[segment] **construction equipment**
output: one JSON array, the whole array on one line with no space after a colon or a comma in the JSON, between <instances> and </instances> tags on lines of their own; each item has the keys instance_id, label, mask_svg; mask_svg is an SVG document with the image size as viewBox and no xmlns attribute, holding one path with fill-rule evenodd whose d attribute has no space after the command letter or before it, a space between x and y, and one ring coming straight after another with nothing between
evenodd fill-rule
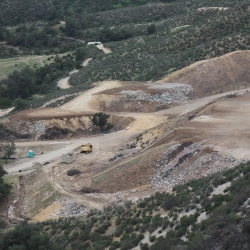
<instances>
[{"instance_id":1,"label":"construction equipment","mask_svg":"<svg viewBox=\"0 0 250 250\"><path fill-rule=\"evenodd\" d=\"M89 143L85 144L84 143L81 147L81 151L79 152L84 153L91 153L92 151L92 145Z\"/></svg>"}]
</instances>

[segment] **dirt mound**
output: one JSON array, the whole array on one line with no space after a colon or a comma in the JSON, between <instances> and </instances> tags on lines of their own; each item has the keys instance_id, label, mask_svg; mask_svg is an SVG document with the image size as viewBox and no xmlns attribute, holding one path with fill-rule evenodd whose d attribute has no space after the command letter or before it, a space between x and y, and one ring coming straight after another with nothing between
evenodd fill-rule
<instances>
[{"instance_id":1,"label":"dirt mound","mask_svg":"<svg viewBox=\"0 0 250 250\"><path fill-rule=\"evenodd\" d=\"M250 85L250 70L248 66L250 62L250 51L236 51L217 58L201 61L193 64L180 70L175 72L169 76L159 81L162 82L176 82L190 84L193 88L195 93L199 98L217 93L244 88Z\"/></svg>"},{"instance_id":2,"label":"dirt mound","mask_svg":"<svg viewBox=\"0 0 250 250\"><path fill-rule=\"evenodd\" d=\"M109 111L122 112L141 112L145 113L157 111L170 108L170 107L175 106L184 101L195 99L196 97L191 86L186 84L181 84L177 83L173 84L163 83L155 83L131 82L122 82L120 87L107 90L101 92L96 94L96 98L90 102L91 107L105 112Z\"/></svg>"}]
</instances>

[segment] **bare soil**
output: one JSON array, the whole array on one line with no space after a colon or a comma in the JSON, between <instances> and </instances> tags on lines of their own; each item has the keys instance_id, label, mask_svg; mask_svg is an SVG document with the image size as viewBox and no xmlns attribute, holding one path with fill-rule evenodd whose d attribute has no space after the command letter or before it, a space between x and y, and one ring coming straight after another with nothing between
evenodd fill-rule
<instances>
[{"instance_id":1,"label":"bare soil","mask_svg":"<svg viewBox=\"0 0 250 250\"><path fill-rule=\"evenodd\" d=\"M160 82L184 83L192 85L193 88L197 97L201 98L202 97L224 92L248 87L250 84L250 70L248 66L250 59L250 51L236 51L216 58L200 61L182 69L175 72L164 78L159 81Z\"/></svg>"},{"instance_id":2,"label":"bare soil","mask_svg":"<svg viewBox=\"0 0 250 250\"><path fill-rule=\"evenodd\" d=\"M108 48L104 47L104 45L103 44L99 44L98 46L97 44L97 48L101 50L106 54L112 53L112 50Z\"/></svg>"},{"instance_id":3,"label":"bare soil","mask_svg":"<svg viewBox=\"0 0 250 250\"><path fill-rule=\"evenodd\" d=\"M250 143L250 138L249 134L250 130L248 124L250 122L249 118L249 112L250 94L245 94L247 95L238 96L234 98L226 98L218 101L210 105L200 112L196 114L195 118L189 121L177 128L169 135L160 141L158 145L167 143L172 140L176 141L189 139L198 142L211 148L216 151L230 155L238 159L245 158L250 159L250 151L249 147Z\"/></svg>"},{"instance_id":4,"label":"bare soil","mask_svg":"<svg viewBox=\"0 0 250 250\"><path fill-rule=\"evenodd\" d=\"M0 117L4 116L10 113L14 108L13 106L12 108L6 109L0 109Z\"/></svg>"}]
</instances>

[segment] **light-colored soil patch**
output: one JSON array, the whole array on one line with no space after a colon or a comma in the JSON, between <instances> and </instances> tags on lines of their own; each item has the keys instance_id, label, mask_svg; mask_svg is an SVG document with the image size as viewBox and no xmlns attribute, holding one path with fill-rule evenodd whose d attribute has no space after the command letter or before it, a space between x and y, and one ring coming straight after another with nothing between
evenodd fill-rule
<instances>
[{"instance_id":1,"label":"light-colored soil patch","mask_svg":"<svg viewBox=\"0 0 250 250\"><path fill-rule=\"evenodd\" d=\"M213 195L217 195L224 194L224 190L229 187L231 186L231 182L226 182L228 183L225 183L216 187L216 189L215 187L212 193L211 192L210 199Z\"/></svg>"},{"instance_id":2,"label":"light-colored soil patch","mask_svg":"<svg viewBox=\"0 0 250 250\"><path fill-rule=\"evenodd\" d=\"M197 11L201 12L202 11L211 10L215 10L224 11L229 9L229 7L201 7L203 8L198 8Z\"/></svg>"},{"instance_id":3,"label":"light-colored soil patch","mask_svg":"<svg viewBox=\"0 0 250 250\"><path fill-rule=\"evenodd\" d=\"M191 209L193 210L190 210L187 212L178 213L178 219L179 221L182 217L187 216L194 215L196 213L196 209Z\"/></svg>"},{"instance_id":4,"label":"light-colored soil patch","mask_svg":"<svg viewBox=\"0 0 250 250\"><path fill-rule=\"evenodd\" d=\"M161 117L157 115L150 115L152 114L145 115L135 114L137 115L132 115L130 116L136 119L129 127L126 131L126 133L130 133L131 134L137 132L143 132L148 129L152 128L158 125L167 121L168 120L167 117Z\"/></svg>"},{"instance_id":5,"label":"light-colored soil patch","mask_svg":"<svg viewBox=\"0 0 250 250\"><path fill-rule=\"evenodd\" d=\"M69 78L71 77L66 77L58 81L57 86L62 89L67 89L73 86L69 84Z\"/></svg>"},{"instance_id":6,"label":"light-colored soil patch","mask_svg":"<svg viewBox=\"0 0 250 250\"><path fill-rule=\"evenodd\" d=\"M69 80L71 75L78 72L80 70L74 69L76 70L72 70L69 74L70 76L64 78L58 81L57 86L62 89L67 89L72 87L72 85L70 85Z\"/></svg>"},{"instance_id":7,"label":"light-colored soil patch","mask_svg":"<svg viewBox=\"0 0 250 250\"><path fill-rule=\"evenodd\" d=\"M44 108L51 104L56 102L59 101L64 101L65 99L66 98L72 96L76 96L80 93L75 93L77 94L72 94L59 97L51 100L42 105L41 108Z\"/></svg>"},{"instance_id":8,"label":"light-colored soil patch","mask_svg":"<svg viewBox=\"0 0 250 250\"><path fill-rule=\"evenodd\" d=\"M56 211L60 210L63 206L63 204L61 203L55 202L53 203L44 209L40 212L33 218L35 221L39 221L40 222L45 221L51 218L51 217Z\"/></svg>"},{"instance_id":9,"label":"light-colored soil patch","mask_svg":"<svg viewBox=\"0 0 250 250\"><path fill-rule=\"evenodd\" d=\"M104 47L104 45L103 44L99 44L98 46L97 44L97 48L101 50L106 54L112 53L112 50L108 48Z\"/></svg>"},{"instance_id":10,"label":"light-colored soil patch","mask_svg":"<svg viewBox=\"0 0 250 250\"><path fill-rule=\"evenodd\" d=\"M83 67L87 67L90 62L91 62L92 58L89 58L85 60L82 64Z\"/></svg>"},{"instance_id":11,"label":"light-colored soil patch","mask_svg":"<svg viewBox=\"0 0 250 250\"><path fill-rule=\"evenodd\" d=\"M201 223L202 221L207 219L208 218L208 214L207 216L206 212L202 212L204 213L201 213L197 219L197 223Z\"/></svg>"},{"instance_id":12,"label":"light-colored soil patch","mask_svg":"<svg viewBox=\"0 0 250 250\"><path fill-rule=\"evenodd\" d=\"M207 122L211 122L209 123L216 122L227 122L227 120L220 119L218 118L214 118L204 115L197 117L193 119L193 121L202 122L206 123Z\"/></svg>"},{"instance_id":13,"label":"light-colored soil patch","mask_svg":"<svg viewBox=\"0 0 250 250\"><path fill-rule=\"evenodd\" d=\"M97 83L95 84L95 88L89 90L84 92L83 94L71 101L62 106L61 107L60 109L67 111L75 112L77 111L84 112L94 111L98 111L89 106L89 101L95 99L95 94L105 90L114 88L120 86L120 83L117 81L103 81L105 82Z\"/></svg>"},{"instance_id":14,"label":"light-colored soil patch","mask_svg":"<svg viewBox=\"0 0 250 250\"><path fill-rule=\"evenodd\" d=\"M0 109L0 117L4 116L10 113L15 107L11 107L13 108L5 109Z\"/></svg>"}]
</instances>

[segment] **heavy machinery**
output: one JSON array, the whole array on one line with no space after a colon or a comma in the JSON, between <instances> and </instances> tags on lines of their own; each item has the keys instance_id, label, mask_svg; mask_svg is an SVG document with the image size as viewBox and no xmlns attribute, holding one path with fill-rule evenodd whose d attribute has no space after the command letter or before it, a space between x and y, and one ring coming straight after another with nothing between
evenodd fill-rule
<instances>
[{"instance_id":1,"label":"heavy machinery","mask_svg":"<svg viewBox=\"0 0 250 250\"><path fill-rule=\"evenodd\" d=\"M92 145L89 143L85 144L84 143L81 147L81 148L80 152L83 153L91 153L92 151Z\"/></svg>"}]
</instances>

